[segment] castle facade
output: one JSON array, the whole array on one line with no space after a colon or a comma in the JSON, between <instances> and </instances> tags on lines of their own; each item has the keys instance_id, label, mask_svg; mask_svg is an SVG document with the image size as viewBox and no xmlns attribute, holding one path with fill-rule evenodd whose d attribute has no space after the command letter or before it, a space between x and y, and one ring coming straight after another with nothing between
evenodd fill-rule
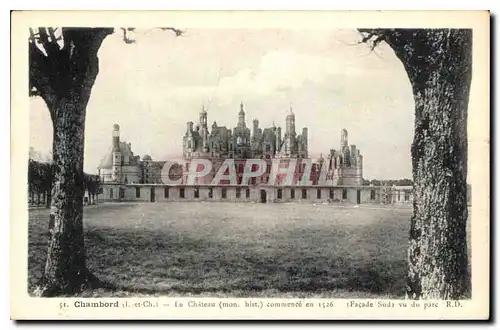
<instances>
[{"instance_id":1,"label":"castle facade","mask_svg":"<svg viewBox=\"0 0 500 330\"><path fill-rule=\"evenodd\" d=\"M106 155L102 158L98 168L98 174L102 183L144 184L148 183L157 184L162 184L162 178L161 172L163 167L167 162L165 161L154 161L150 155L144 155L141 160L140 155L135 155L132 150L131 144L120 140L120 128L118 124L114 124L112 132L112 140L111 145Z\"/></svg>"},{"instance_id":2,"label":"castle facade","mask_svg":"<svg viewBox=\"0 0 500 330\"><path fill-rule=\"evenodd\" d=\"M285 120L285 130L275 126L260 129L258 119L253 119L251 131L246 124L243 102L238 113L237 125L232 129L218 125L215 120L209 129L207 112L203 107L199 115L199 119L196 125L191 120L187 124L186 131L183 137L183 182L186 183L192 160L201 158L210 160L213 165L212 172L204 177L197 179L196 184L210 184L215 174L226 159L234 159L238 183L240 185L247 159L262 159L266 161L267 167L265 173L257 178L252 178L250 184L255 185L269 183L273 161L279 161L279 168L288 168L294 159L295 166L293 184L300 182L306 170L306 166L301 160L309 159L308 150L308 127L302 128L301 134L297 134L296 129L295 115L291 109ZM363 165L362 155L355 145L348 145L348 131L344 128L341 132L340 146L339 150L331 149L326 158L321 155L318 159L314 159L310 175L310 183L314 185L318 183L323 166L329 166L325 178L334 185L363 185L362 173ZM283 183L284 176L278 173L276 181L271 181L278 185ZM229 184L223 180L222 184Z\"/></svg>"},{"instance_id":3,"label":"castle facade","mask_svg":"<svg viewBox=\"0 0 500 330\"><path fill-rule=\"evenodd\" d=\"M141 158L132 152L131 144L120 140L120 128L117 124L113 125L111 146L98 168L99 174L102 184L102 191L99 198L104 201L193 201L286 202L296 201L301 202L326 203L334 202L354 204L411 203L413 198L410 187L385 189L373 186L363 186L363 157L355 145L349 144L347 129L341 129L339 148L330 150L326 157L311 159L309 155L308 134L307 126L301 129L301 133L297 134L295 116L291 108L286 116L284 130L274 124L270 127L260 128L258 119L253 119L251 129L247 127L243 104L240 104L235 127L219 126L215 121L209 128L207 111L202 108L197 122L187 121L185 134L182 138L182 164L172 163L165 161L153 161L149 154ZM215 180L220 175L221 169L227 162L232 163L237 176L227 180ZM196 171L201 159L210 163L211 167L207 175L189 176L190 171ZM252 161L265 165L261 175L248 176L249 169L254 172ZM244 172L250 180L242 182ZM285 181L290 179L290 172L293 177L293 181ZM168 169L168 178L164 177Z\"/></svg>"}]
</instances>

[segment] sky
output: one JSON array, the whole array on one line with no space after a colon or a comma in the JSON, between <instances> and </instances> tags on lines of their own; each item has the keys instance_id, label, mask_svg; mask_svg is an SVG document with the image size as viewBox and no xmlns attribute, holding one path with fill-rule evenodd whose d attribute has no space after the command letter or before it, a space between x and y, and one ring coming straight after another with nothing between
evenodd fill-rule
<instances>
[{"instance_id":1,"label":"sky","mask_svg":"<svg viewBox=\"0 0 500 330\"><path fill-rule=\"evenodd\" d=\"M202 105L207 109L209 127L215 120L219 126L236 127L240 102L244 104L247 126L251 127L253 118L259 119L260 127L270 127L273 122L284 129L286 116L291 106L296 117L296 131L301 132L303 126L309 128L309 155L314 158L340 146L340 130L345 127L349 133L349 144L355 144L364 158L364 179L388 179L411 178L410 148L413 135L414 103L410 84L402 64L387 45L381 44L372 52L367 44L359 44L360 36L356 30L187 29L179 38L171 32L152 29L141 29L134 34L135 44L125 44L119 32L107 37L99 50L100 70L87 108L85 142L84 171L96 174L96 167L109 149L113 124L120 124L121 139L131 143L133 152L142 156L149 153L154 160L180 160L182 155L182 137L185 133L187 120L197 122ZM30 98L30 146L42 154L49 154L52 144L52 126L49 113L42 98Z\"/></svg>"}]
</instances>

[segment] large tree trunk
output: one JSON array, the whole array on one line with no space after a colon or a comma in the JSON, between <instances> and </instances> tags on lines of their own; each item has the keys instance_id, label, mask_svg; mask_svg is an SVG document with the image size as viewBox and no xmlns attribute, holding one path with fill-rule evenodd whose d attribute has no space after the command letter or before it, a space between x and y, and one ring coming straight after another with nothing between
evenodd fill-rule
<instances>
[{"instance_id":1,"label":"large tree trunk","mask_svg":"<svg viewBox=\"0 0 500 330\"><path fill-rule=\"evenodd\" d=\"M467 112L471 79L472 54L472 30L420 30L413 33L412 38L402 49L395 41L392 45L405 67L412 85L415 103L415 133L412 148L412 156L414 187L414 198L408 255L409 267L407 294L410 299L457 299L467 297L470 291L466 234L466 224L468 216L467 203Z\"/></svg>"},{"instance_id":2,"label":"large tree trunk","mask_svg":"<svg viewBox=\"0 0 500 330\"><path fill-rule=\"evenodd\" d=\"M97 52L104 38L113 32L113 29L89 28L62 28L64 43L63 49L56 41L53 29L38 28L38 40L47 54L42 53L35 42L30 41L30 83L44 99L50 112L53 124L53 177L49 226L50 238L45 269L36 293L43 296L52 296L79 292L89 284L101 284L86 268L83 229L83 214L84 178L83 172L85 113L91 91L99 70Z\"/></svg>"},{"instance_id":3,"label":"large tree trunk","mask_svg":"<svg viewBox=\"0 0 500 330\"><path fill-rule=\"evenodd\" d=\"M82 218L83 214L83 154L84 140L85 104L81 105L78 98L72 99L62 98L54 102L55 109L60 115L54 118L53 123L54 132L53 139L54 182L52 188L52 194L49 228L50 238L44 274L40 288L43 295L51 296L79 291L88 280L89 275L86 268Z\"/></svg>"}]
</instances>

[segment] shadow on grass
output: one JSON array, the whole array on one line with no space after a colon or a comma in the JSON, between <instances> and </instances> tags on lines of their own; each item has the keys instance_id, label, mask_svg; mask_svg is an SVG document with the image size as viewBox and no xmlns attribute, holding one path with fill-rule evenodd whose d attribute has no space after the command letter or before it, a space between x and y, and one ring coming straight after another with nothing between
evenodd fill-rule
<instances>
[{"instance_id":1,"label":"shadow on grass","mask_svg":"<svg viewBox=\"0 0 500 330\"><path fill-rule=\"evenodd\" d=\"M150 231L132 231L101 229L86 232L86 240L90 258L89 265L99 277L115 286L113 290L149 295L158 295L175 292L181 294L221 293L231 295L231 292L246 292L242 296L250 296L270 290L281 293L320 293L340 291L358 292L395 297L403 297L406 271L406 264L404 260L351 260L349 256L330 253L314 248L303 250L298 253L287 246L282 246L278 243L272 247L262 248L259 244L239 246L221 242L215 242L207 238L161 233Z\"/></svg>"},{"instance_id":2,"label":"shadow on grass","mask_svg":"<svg viewBox=\"0 0 500 330\"><path fill-rule=\"evenodd\" d=\"M369 296L397 298L405 297L407 225L398 220L384 220L368 226L352 226L351 222L341 223L321 222L311 226L308 222L260 224L253 234L244 227L214 227L210 221L188 227L182 222L165 221L156 230L148 229L146 224L126 223L111 220L104 226L97 220L86 225L85 238L88 260L87 268L104 284L101 289L81 294L82 296L179 295L190 295L215 294L240 297L263 296L309 295L355 297ZM47 220L38 216L30 220L28 268L30 293L41 275L47 249ZM103 213L96 213L99 217L103 217Z\"/></svg>"}]
</instances>

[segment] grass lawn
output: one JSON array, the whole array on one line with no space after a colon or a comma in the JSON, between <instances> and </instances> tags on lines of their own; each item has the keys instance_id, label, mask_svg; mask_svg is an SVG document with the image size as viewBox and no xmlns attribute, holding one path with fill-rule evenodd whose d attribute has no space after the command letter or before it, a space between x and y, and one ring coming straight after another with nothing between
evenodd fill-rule
<instances>
[{"instance_id":1,"label":"grass lawn","mask_svg":"<svg viewBox=\"0 0 500 330\"><path fill-rule=\"evenodd\" d=\"M86 208L84 215L85 236L89 267L100 279L116 286L116 290L100 289L83 293L84 296L171 295L259 297L404 297L405 288L407 244L411 209L350 207L304 204L183 203L128 204L103 204ZM30 293L40 276L44 265L47 244L48 210L30 210L29 229L29 287Z\"/></svg>"}]
</instances>

